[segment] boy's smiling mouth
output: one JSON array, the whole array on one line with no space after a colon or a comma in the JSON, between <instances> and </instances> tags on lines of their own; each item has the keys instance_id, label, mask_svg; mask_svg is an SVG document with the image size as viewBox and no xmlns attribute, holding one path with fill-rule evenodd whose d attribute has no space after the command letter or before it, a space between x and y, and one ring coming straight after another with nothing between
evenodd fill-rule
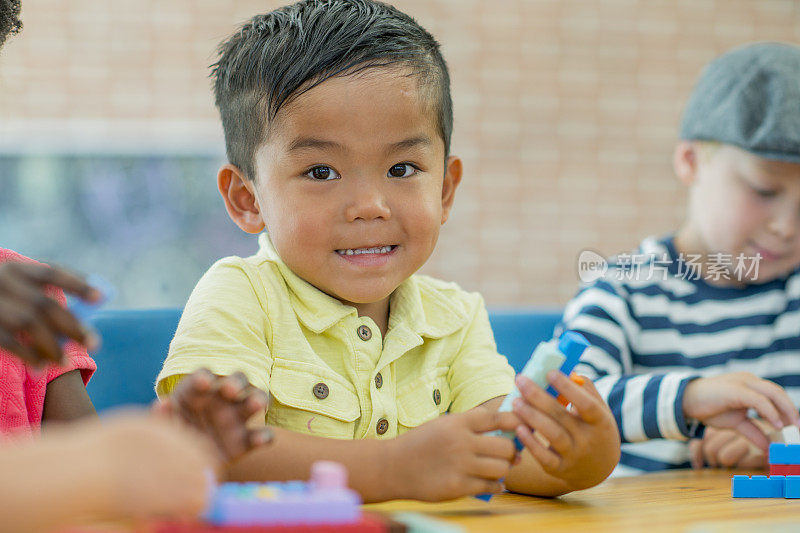
<instances>
[{"instance_id":1,"label":"boy's smiling mouth","mask_svg":"<svg viewBox=\"0 0 800 533\"><path fill-rule=\"evenodd\" d=\"M348 264L360 268L381 268L387 265L391 260L398 248L398 245L381 245L379 246L373 246L357 248L337 249L336 252L339 257Z\"/></svg>"},{"instance_id":2,"label":"boy's smiling mouth","mask_svg":"<svg viewBox=\"0 0 800 533\"><path fill-rule=\"evenodd\" d=\"M384 246L378 246L350 249L337 249L336 253L343 256L364 255L368 254L371 255L386 254L390 253L397 248L397 245L386 245Z\"/></svg>"}]
</instances>

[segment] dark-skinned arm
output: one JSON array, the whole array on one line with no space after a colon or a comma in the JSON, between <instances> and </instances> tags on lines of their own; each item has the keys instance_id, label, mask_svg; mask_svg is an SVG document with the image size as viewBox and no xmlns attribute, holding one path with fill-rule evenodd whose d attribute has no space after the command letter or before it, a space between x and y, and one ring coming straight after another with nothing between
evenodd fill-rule
<instances>
[{"instance_id":1,"label":"dark-skinned arm","mask_svg":"<svg viewBox=\"0 0 800 533\"><path fill-rule=\"evenodd\" d=\"M79 370L75 369L62 374L49 382L46 389L43 414L43 423L60 422L66 422L88 417L96 418L97 414L86 390Z\"/></svg>"}]
</instances>

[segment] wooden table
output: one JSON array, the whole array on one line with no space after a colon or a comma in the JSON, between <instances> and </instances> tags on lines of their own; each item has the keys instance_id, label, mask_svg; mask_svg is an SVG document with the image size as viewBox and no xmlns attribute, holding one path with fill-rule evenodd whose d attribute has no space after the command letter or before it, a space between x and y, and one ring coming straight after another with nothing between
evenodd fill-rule
<instances>
[{"instance_id":1,"label":"wooden table","mask_svg":"<svg viewBox=\"0 0 800 533\"><path fill-rule=\"evenodd\" d=\"M576 531L591 533L634 531L649 533L657 531L688 531L694 533L740 532L755 533L761 531L779 532L800 531L800 500L768 499L732 499L731 494L731 471L708 470L704 471L673 471L626 478L611 479L594 488L577 492L555 499L545 499L509 494L496 495L489 504L470 497L446 503L430 504L407 501L399 501L365 506L365 510L388 512L413 511L460 526L467 532Z\"/></svg>"}]
</instances>

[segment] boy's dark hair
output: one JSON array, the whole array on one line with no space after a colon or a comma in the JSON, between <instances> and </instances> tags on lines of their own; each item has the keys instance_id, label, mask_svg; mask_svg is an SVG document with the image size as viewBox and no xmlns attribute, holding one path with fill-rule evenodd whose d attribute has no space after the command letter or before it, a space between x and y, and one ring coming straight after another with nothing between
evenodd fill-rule
<instances>
[{"instance_id":1,"label":"boy's dark hair","mask_svg":"<svg viewBox=\"0 0 800 533\"><path fill-rule=\"evenodd\" d=\"M216 104L220 111L226 142L227 155L230 162L239 167L250 181L255 178L255 152L266 136L267 127L282 107L294 98L332 77L358 72L368 68L387 66L408 66L432 96L439 129L448 155L453 122L448 69L440 51L438 42L412 18L389 5L371 0L304 0L268 13L255 16L219 47L220 60L212 66Z\"/></svg>"},{"instance_id":2,"label":"boy's dark hair","mask_svg":"<svg viewBox=\"0 0 800 533\"><path fill-rule=\"evenodd\" d=\"M0 0L0 46L2 46L9 35L18 33L22 29L22 24L19 18L21 7L20 0Z\"/></svg>"}]
</instances>

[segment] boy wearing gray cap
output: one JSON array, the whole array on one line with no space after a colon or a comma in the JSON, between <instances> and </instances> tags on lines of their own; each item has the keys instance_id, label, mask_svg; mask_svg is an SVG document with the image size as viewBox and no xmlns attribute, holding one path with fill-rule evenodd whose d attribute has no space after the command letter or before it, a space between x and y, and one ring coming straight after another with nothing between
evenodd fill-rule
<instances>
[{"instance_id":1,"label":"boy wearing gray cap","mask_svg":"<svg viewBox=\"0 0 800 533\"><path fill-rule=\"evenodd\" d=\"M685 223L671 236L646 239L635 253L618 255L602 276L582 288L568 305L558 331L578 331L592 343L575 372L590 376L615 415L623 444L617 475L691 466L764 467L770 432L797 423L800 398L800 47L781 43L758 43L737 48L716 59L704 70L688 102L674 156L674 172L690 193Z\"/></svg>"}]
</instances>

